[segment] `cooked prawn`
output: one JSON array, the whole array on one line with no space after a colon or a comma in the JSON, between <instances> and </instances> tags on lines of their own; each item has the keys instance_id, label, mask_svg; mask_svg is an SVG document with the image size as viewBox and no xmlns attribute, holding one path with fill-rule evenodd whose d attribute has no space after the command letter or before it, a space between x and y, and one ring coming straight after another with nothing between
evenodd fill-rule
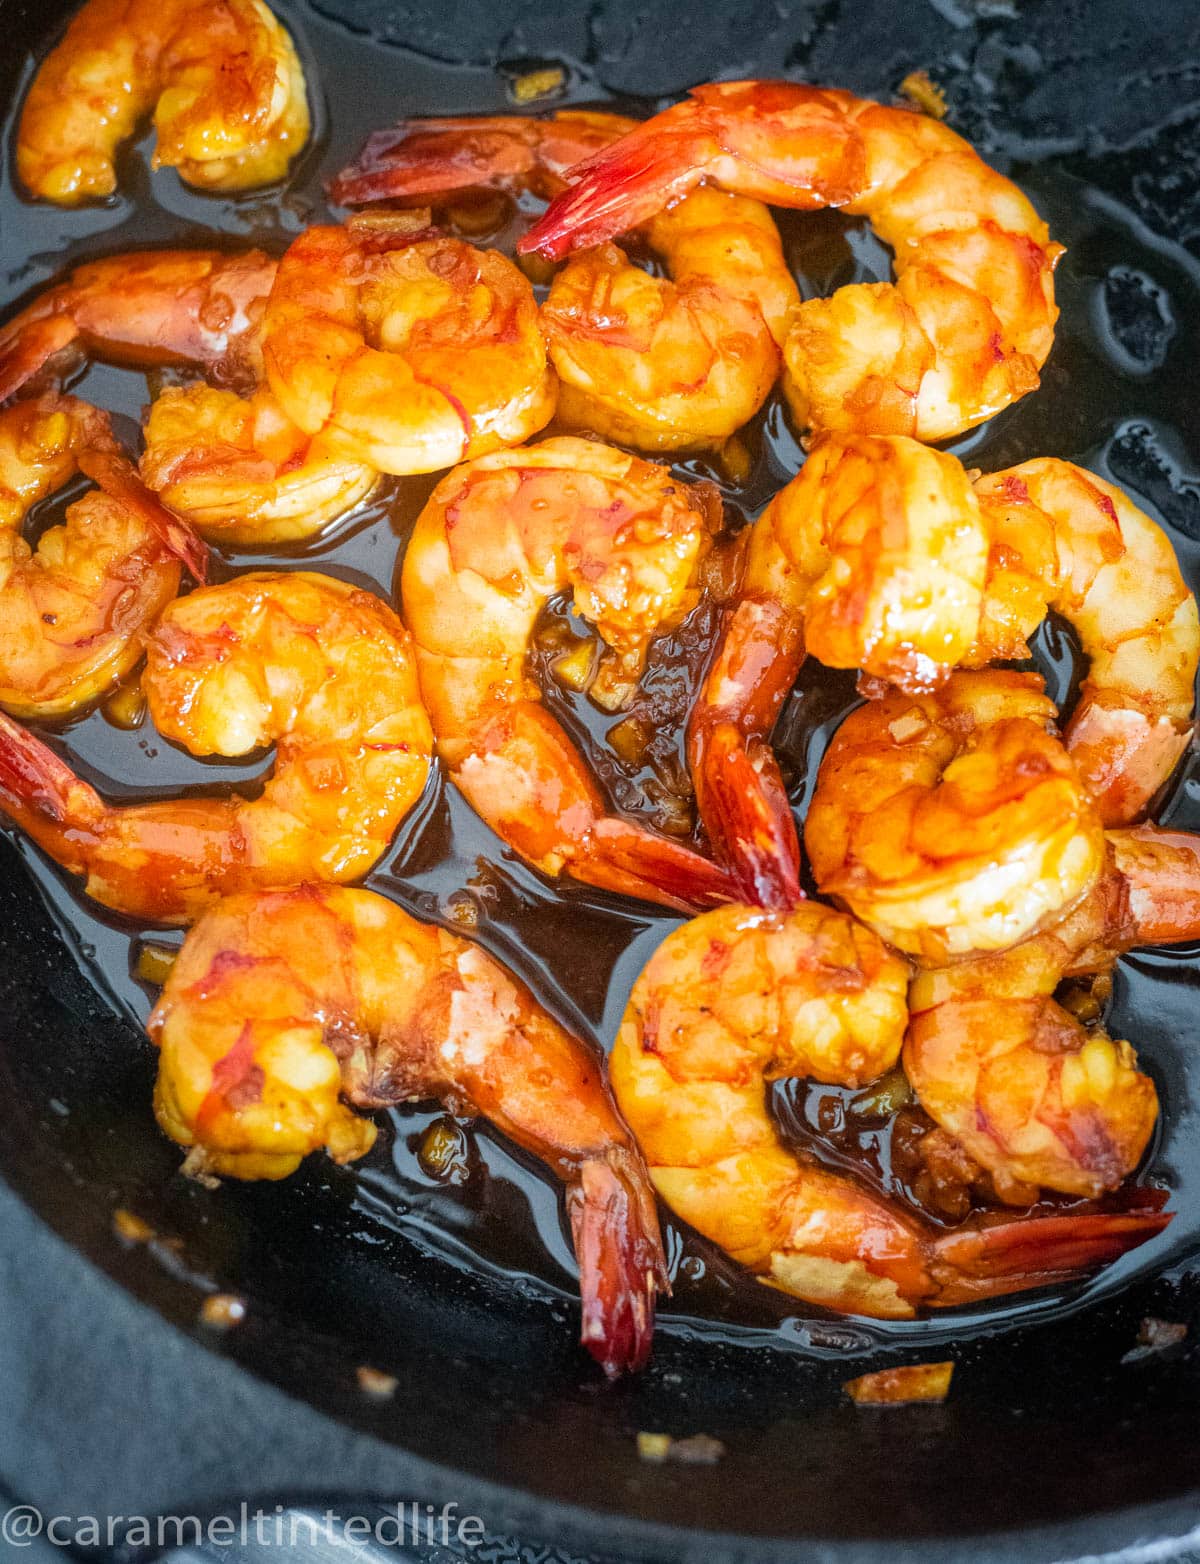
<instances>
[{"instance_id":1,"label":"cooked prawn","mask_svg":"<svg viewBox=\"0 0 1200 1564\"><path fill-rule=\"evenodd\" d=\"M1153 1082L1138 1069L1134 1049L1099 1026L1087 1029L1052 997L1063 977L1107 970L1121 953L1134 947L1175 942L1200 935L1200 837L1145 827L1108 833L1107 869L1087 896L1060 921L1004 951L918 974L910 992L911 1022L904 1049L904 1068L925 1110L990 1174L1000 1196L1018 1203L1034 1198L1039 1187L1090 1197L1116 1188L1138 1165L1157 1123L1158 1101Z\"/></svg>"},{"instance_id":2,"label":"cooked prawn","mask_svg":"<svg viewBox=\"0 0 1200 1564\"><path fill-rule=\"evenodd\" d=\"M260 251L226 253L208 250L130 252L80 266L0 327L0 400L5 400L67 349L114 363L140 366L183 365L200 367L216 384L256 382L261 370L260 326L278 263Z\"/></svg>"},{"instance_id":3,"label":"cooked prawn","mask_svg":"<svg viewBox=\"0 0 1200 1564\"><path fill-rule=\"evenodd\" d=\"M607 699L636 680L652 637L678 624L699 599L698 573L715 519L707 489L679 484L666 469L597 443L562 436L528 448L498 453L461 466L439 483L417 522L402 565L403 612L416 644L421 686L442 756L453 779L484 820L516 851L549 876L564 870L588 883L682 908L724 898L726 878L714 865L676 843L609 813L573 742L545 708L524 664L538 615L551 595L572 589L577 610L594 624L613 652L599 679Z\"/></svg>"},{"instance_id":4,"label":"cooked prawn","mask_svg":"<svg viewBox=\"0 0 1200 1564\"><path fill-rule=\"evenodd\" d=\"M589 159L518 247L553 259L639 226L703 181L771 204L808 210L833 206L866 218L894 252L896 283L848 285L828 300L809 300L798 310L785 350L789 396L799 421L816 429L909 434L928 441L946 438L973 426L1037 387L1057 318L1051 275L1061 250L1028 200L944 124L907 110L885 107L841 91L785 82L753 81L707 84Z\"/></svg>"},{"instance_id":5,"label":"cooked prawn","mask_svg":"<svg viewBox=\"0 0 1200 1564\"><path fill-rule=\"evenodd\" d=\"M145 427L145 448L139 468L145 482L211 541L249 547L308 539L365 499L379 481L373 466L330 451L324 437L309 438L289 420L265 386L248 398L198 382L184 388L166 388L152 404Z\"/></svg>"},{"instance_id":6,"label":"cooked prawn","mask_svg":"<svg viewBox=\"0 0 1200 1564\"><path fill-rule=\"evenodd\" d=\"M1154 1236L1171 1218L1156 1212L1084 1213L987 1225L978 1218L948 1232L935 1231L868 1192L858 1181L805 1160L782 1144L769 1114L765 1081L795 1074L856 1084L897 1056L907 1017L905 967L871 932L844 914L809 902L788 912L731 906L701 915L668 935L636 983L609 1063L617 1100L646 1158L655 1187L674 1212L769 1284L814 1304L880 1318L910 1318L922 1307L944 1307L1060 1281L1111 1259Z\"/></svg>"},{"instance_id":7,"label":"cooked prawn","mask_svg":"<svg viewBox=\"0 0 1200 1564\"><path fill-rule=\"evenodd\" d=\"M141 682L158 732L199 755L243 756L276 743L275 771L257 798L193 796L144 804L108 804L40 741L6 719L0 720L0 808L68 871L84 877L87 894L115 911L166 923L188 922L219 895L310 880L343 881L363 875L386 849L397 825L421 793L428 773L433 737L420 699L409 634L378 597L316 573L250 573L174 601L147 639L147 666Z\"/></svg>"},{"instance_id":8,"label":"cooked prawn","mask_svg":"<svg viewBox=\"0 0 1200 1564\"><path fill-rule=\"evenodd\" d=\"M975 486L992 545L978 643L966 661L969 665L1028 656L1027 639L1051 607L1074 625L1090 667L1065 736L1071 756L1089 788L1105 825L1125 824L1139 816L1174 769L1191 738L1200 637L1196 600L1183 578L1169 537L1117 487L1066 461L1044 458L977 479Z\"/></svg>"},{"instance_id":9,"label":"cooked prawn","mask_svg":"<svg viewBox=\"0 0 1200 1564\"><path fill-rule=\"evenodd\" d=\"M741 582L722 624L708 673L688 726L689 757L699 811L718 856L732 868L743 896L754 904L791 907L800 899L798 843L790 806L768 741L777 717L807 652L831 667L856 667L916 692L934 686L969 651L977 632L987 557L987 537L971 488L958 461L903 437L829 437L818 444L798 477L779 493L751 529Z\"/></svg>"},{"instance_id":10,"label":"cooked prawn","mask_svg":"<svg viewBox=\"0 0 1200 1564\"><path fill-rule=\"evenodd\" d=\"M284 1177L309 1152L325 1145L338 1162L360 1157L374 1141L374 1126L343 1105L372 1109L419 1097L439 1097L461 1110L481 1114L548 1166L563 1183L580 1272L583 1344L610 1376L642 1366L650 1352L656 1292L669 1290L653 1195L642 1159L613 1104L599 1056L550 1017L525 988L479 947L448 931L424 924L372 892L304 886L294 890L233 896L208 911L188 935L148 1026L161 1051L155 1102L160 1124L172 1138L199 1151L201 1167L240 1177Z\"/></svg>"},{"instance_id":11,"label":"cooked prawn","mask_svg":"<svg viewBox=\"0 0 1200 1564\"><path fill-rule=\"evenodd\" d=\"M0 329L0 397L11 394L65 351L143 368L172 363L201 370L209 381L165 390L150 407L142 478L204 535L224 544L251 546L308 538L366 497L379 475L371 465L329 449L325 438L307 436L289 420L262 380L261 327L278 263L260 252L163 251L128 254L83 266Z\"/></svg>"},{"instance_id":12,"label":"cooked prawn","mask_svg":"<svg viewBox=\"0 0 1200 1564\"><path fill-rule=\"evenodd\" d=\"M502 255L414 227L400 214L395 227L352 220L346 227L313 226L292 243L279 265L264 321L263 355L270 386L286 414L309 436L324 436L331 450L394 474L429 472L525 439L547 424L555 409L555 377L548 364L532 289L518 269Z\"/></svg>"},{"instance_id":13,"label":"cooked prawn","mask_svg":"<svg viewBox=\"0 0 1200 1564\"><path fill-rule=\"evenodd\" d=\"M820 892L838 899L889 942L930 962L1011 945L1082 897L1098 878L1104 863L1104 835L1088 794L1054 729L1055 711L1037 674L993 670L952 675L937 692L918 697L891 690L849 714L825 753L805 825L805 845Z\"/></svg>"},{"instance_id":14,"label":"cooked prawn","mask_svg":"<svg viewBox=\"0 0 1200 1564\"><path fill-rule=\"evenodd\" d=\"M66 206L109 195L116 189L115 154L153 110L157 137L154 166L175 166L184 182L209 190L239 190L280 180L307 141L310 125L305 79L291 37L261 0L86 0L62 39L40 65L22 111L16 146L17 172L32 195Z\"/></svg>"},{"instance_id":15,"label":"cooked prawn","mask_svg":"<svg viewBox=\"0 0 1200 1564\"><path fill-rule=\"evenodd\" d=\"M781 350L801 303L774 222L763 204L722 190L698 189L644 225L637 236L665 265L668 277L653 276L630 261L623 250L609 243L572 259L555 277L541 315L551 358L559 378L558 422L649 450L677 450L719 446L752 417L768 396L782 368Z\"/></svg>"},{"instance_id":16,"label":"cooked prawn","mask_svg":"<svg viewBox=\"0 0 1200 1564\"><path fill-rule=\"evenodd\" d=\"M774 223L761 203L719 190L699 190L656 216L639 231L638 240L663 260L670 277L651 276L612 244L575 259L555 277L541 315L550 356L559 378L558 423L649 450L674 450L719 445L755 413L779 376L783 344L800 302ZM622 116L567 110L548 119L505 118L411 121L368 141L359 164L344 172L332 187L335 198L347 202L450 194L483 185L553 194L564 188L567 169L636 126Z\"/></svg>"},{"instance_id":17,"label":"cooked prawn","mask_svg":"<svg viewBox=\"0 0 1200 1564\"><path fill-rule=\"evenodd\" d=\"M178 593L183 558L203 577L203 548L137 484L129 465L120 455L106 415L75 398L48 396L0 410L0 706L18 716L60 717L98 699L135 666L142 656L140 634ZM21 538L21 525L31 507L58 488L84 466L102 486L69 506L63 523L44 532L34 550Z\"/></svg>"}]
</instances>

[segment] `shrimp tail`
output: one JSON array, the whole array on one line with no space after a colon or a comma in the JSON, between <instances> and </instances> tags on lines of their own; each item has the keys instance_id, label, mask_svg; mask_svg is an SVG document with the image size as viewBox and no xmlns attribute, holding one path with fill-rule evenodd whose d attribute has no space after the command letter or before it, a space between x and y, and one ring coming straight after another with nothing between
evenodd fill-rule
<instances>
[{"instance_id":1,"label":"shrimp tail","mask_svg":"<svg viewBox=\"0 0 1200 1564\"><path fill-rule=\"evenodd\" d=\"M583 1308L581 1342L610 1379L640 1369L648 1359L652 1342L656 1293L669 1294L670 1290L655 1207L644 1170L630 1151L622 1148L585 1161L568 1201L579 1274Z\"/></svg>"},{"instance_id":2,"label":"shrimp tail","mask_svg":"<svg viewBox=\"0 0 1200 1564\"><path fill-rule=\"evenodd\" d=\"M198 584L203 585L207 579L209 556L208 546L186 521L167 508L157 496L147 488L127 459L115 452L102 449L92 449L79 454L79 468L109 495L138 513L156 535L165 548L179 559Z\"/></svg>"},{"instance_id":3,"label":"shrimp tail","mask_svg":"<svg viewBox=\"0 0 1200 1564\"><path fill-rule=\"evenodd\" d=\"M74 344L78 337L77 326L67 313L48 313L37 319L31 311L13 321L0 335L0 404L10 398L44 368L51 360Z\"/></svg>"},{"instance_id":4,"label":"shrimp tail","mask_svg":"<svg viewBox=\"0 0 1200 1564\"><path fill-rule=\"evenodd\" d=\"M553 200L547 210L516 246L520 254L538 253L549 260L560 260L570 251L603 243L649 220L699 181L705 170L694 149L695 131L665 133L659 116L657 133L644 134L641 126L567 172L572 185Z\"/></svg>"},{"instance_id":5,"label":"shrimp tail","mask_svg":"<svg viewBox=\"0 0 1200 1564\"><path fill-rule=\"evenodd\" d=\"M99 825L105 811L102 799L47 746L5 714L0 711L0 809L30 836L69 872L81 875L88 871L84 848L91 829Z\"/></svg>"},{"instance_id":6,"label":"shrimp tail","mask_svg":"<svg viewBox=\"0 0 1200 1564\"><path fill-rule=\"evenodd\" d=\"M606 890L645 899L688 914L735 899L735 888L726 870L676 841L658 835L634 823L613 816L596 819L589 834L591 841L571 858L571 873L579 880Z\"/></svg>"},{"instance_id":7,"label":"shrimp tail","mask_svg":"<svg viewBox=\"0 0 1200 1564\"><path fill-rule=\"evenodd\" d=\"M929 1303L944 1307L1062 1282L1109 1263L1163 1231L1172 1220L1172 1214L1150 1209L1117 1212L1088 1212L1020 1219L950 1232L935 1240L932 1273L941 1285Z\"/></svg>"},{"instance_id":8,"label":"shrimp tail","mask_svg":"<svg viewBox=\"0 0 1200 1564\"><path fill-rule=\"evenodd\" d=\"M698 762L694 767L701 815L711 836L717 857L728 866L741 900L758 907L789 911L805 899L800 884L799 841L786 789L769 745L748 744L733 722L723 722L713 726L698 744Z\"/></svg>"},{"instance_id":9,"label":"shrimp tail","mask_svg":"<svg viewBox=\"0 0 1200 1564\"><path fill-rule=\"evenodd\" d=\"M404 120L368 136L357 158L329 181L326 188L332 201L343 206L361 205L384 199L413 200L489 185L521 171L531 159L518 126L501 119L462 118Z\"/></svg>"}]
</instances>

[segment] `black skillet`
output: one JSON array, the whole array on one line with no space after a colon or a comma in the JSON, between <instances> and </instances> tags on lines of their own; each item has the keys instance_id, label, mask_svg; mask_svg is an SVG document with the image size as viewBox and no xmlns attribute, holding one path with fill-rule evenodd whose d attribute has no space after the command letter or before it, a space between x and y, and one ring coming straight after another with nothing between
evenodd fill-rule
<instances>
[{"instance_id":1,"label":"black skillet","mask_svg":"<svg viewBox=\"0 0 1200 1564\"><path fill-rule=\"evenodd\" d=\"M3 844L0 888L0 1200L0 1481L47 1511L140 1514L297 1497L456 1500L462 1511L552 1542L630 1557L785 1559L1053 1559L1185 1536L1200 1520L1200 1350L1125 1360L1147 1315L1191 1323L1198 1299L1188 1264L1200 1242L1200 1135L1189 1077L1198 1026L1191 951L1128 961L1118 988L1114 1026L1138 1041L1168 1103L1154 1168L1179 1214L1166 1237L1084 1288L1026 1300L999 1329L994 1314L881 1331L768 1301L686 1233L672 1239L677 1285L648 1373L606 1388L580 1353L553 1199L535 1177L482 1137L486 1167L447 1203L401 1196L419 1186L401 1120L373 1186L320 1164L284 1186L206 1191L184 1184L147 1110L153 1060L127 1010L146 1003L127 978L125 936L82 916L55 879ZM958 447L986 466L1052 453L1096 462L1169 523L1196 584L1200 444L1192 393L1200 303L1200 12L1188 0L1147 6L1132 0L709 0L598 0L547 7L524 0L298 0L280 8L297 32L319 97L318 140L283 204L205 202L129 155L118 207L74 215L22 208L7 181L0 193L0 302L14 301L78 257L138 244L196 242L209 227L277 243L319 207L320 179L352 154L364 133L404 112L504 111L509 80L529 61L564 61L575 101L619 95L637 109L710 76L786 73L888 98L911 69L924 68L948 91L953 122L1032 193L1071 250L1059 274L1064 319L1042 392ZM556 944L594 936L600 954L571 973L566 1013L602 1032L631 969L607 996L589 973L654 940L653 924L583 897L551 916L533 880L501 861L494 942L547 987ZM841 1396L840 1382L864 1369L935 1355L958 1361L947 1405L863 1413ZM9 102L72 6L57 0L0 0L0 102ZM833 222L802 253L822 287L878 268L887 258L853 229ZM803 798L806 736L846 703L845 684L807 681L779 733ZM718 1436L727 1452L717 1467L648 1466L637 1459L636 1430ZM451 884L409 839L392 892L433 916ZM220 1337L195 1323L203 1296L217 1288L246 1299L246 1321ZM776 421L756 446L759 489L779 483L796 453ZM101 370L84 391L127 412L137 407L128 378ZM1171 796L1166 818L1200 829L1199 785L1185 776ZM162 1236L150 1247L117 1239L113 1208L132 1209ZM390 1401L364 1396L354 1371L365 1362L397 1376ZM1051 634L1042 658L1062 693L1070 685L1070 644ZM467 1239L488 1261L463 1262L446 1212L475 1217ZM519 947L504 920L516 905L543 909ZM401 495L390 544L415 502Z\"/></svg>"}]
</instances>

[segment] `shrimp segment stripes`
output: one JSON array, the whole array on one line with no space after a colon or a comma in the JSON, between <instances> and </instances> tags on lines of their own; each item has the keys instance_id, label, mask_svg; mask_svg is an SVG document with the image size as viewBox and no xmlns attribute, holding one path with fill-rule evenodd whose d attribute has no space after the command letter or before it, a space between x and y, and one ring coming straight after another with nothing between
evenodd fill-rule
<instances>
[{"instance_id":1,"label":"shrimp segment stripes","mask_svg":"<svg viewBox=\"0 0 1200 1564\"><path fill-rule=\"evenodd\" d=\"M404 559L401 581L404 614L415 640L422 688L440 751L454 781L485 821L515 850L549 876L564 871L586 883L687 910L728 896L725 874L697 853L609 812L572 740L545 708L525 669L528 647L540 612L550 597L571 588L577 611L594 624L611 649L608 683L618 690L637 678L652 638L678 624L699 599L698 571L717 517L708 489L676 482L667 470L594 442L565 437L466 463L442 480L419 517Z\"/></svg>"},{"instance_id":2,"label":"shrimp segment stripes","mask_svg":"<svg viewBox=\"0 0 1200 1564\"><path fill-rule=\"evenodd\" d=\"M789 396L799 421L818 430L910 434L927 441L946 438L972 427L1036 388L1057 319L1052 273L1061 251L1027 199L944 124L839 91L787 82L747 81L706 84L571 171L571 183L518 246L551 258L600 243L643 223L704 181L771 204L808 210L832 206L867 218L894 253L896 283L848 285L828 300L808 300L797 313L785 350Z\"/></svg>"},{"instance_id":3,"label":"shrimp segment stripes","mask_svg":"<svg viewBox=\"0 0 1200 1564\"><path fill-rule=\"evenodd\" d=\"M143 686L158 732L198 755L242 756L274 742L276 769L258 797L196 795L142 804L108 804L39 740L7 719L0 719L0 808L65 869L84 878L87 894L114 910L155 922L188 923L215 898L245 889L358 878L374 865L427 782L433 737L420 699L409 634L378 597L313 572L247 574L173 602L149 637Z\"/></svg>"},{"instance_id":4,"label":"shrimp segment stripes","mask_svg":"<svg viewBox=\"0 0 1200 1564\"><path fill-rule=\"evenodd\" d=\"M652 1190L641 1157L614 1106L599 1055L553 1020L525 988L482 949L453 933L422 923L374 892L305 885L297 889L232 896L208 910L189 934L148 1025L161 1053L155 1103L161 1126L191 1151L190 1166L244 1178L287 1176L309 1152L325 1146L338 1162L360 1157L374 1142L374 1126L344 1106L373 1110L416 1098L440 1098L459 1111L481 1114L547 1166L562 1181L580 1273L583 1344L611 1376L642 1366L650 1351L656 1293L669 1291Z\"/></svg>"},{"instance_id":5,"label":"shrimp segment stripes","mask_svg":"<svg viewBox=\"0 0 1200 1564\"><path fill-rule=\"evenodd\" d=\"M115 154L152 110L157 134L154 166L175 166L184 182L209 190L238 190L278 181L307 142L310 124L305 80L292 40L262 0L85 0L61 41L41 63L25 102L17 134L16 157L18 176L33 196L66 206L109 195L116 189Z\"/></svg>"}]
</instances>

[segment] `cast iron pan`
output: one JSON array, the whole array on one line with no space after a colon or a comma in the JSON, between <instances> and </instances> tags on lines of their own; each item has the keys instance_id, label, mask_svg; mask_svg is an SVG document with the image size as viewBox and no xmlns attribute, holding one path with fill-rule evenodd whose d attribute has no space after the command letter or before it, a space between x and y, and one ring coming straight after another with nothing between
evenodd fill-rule
<instances>
[{"instance_id":1,"label":"cast iron pan","mask_svg":"<svg viewBox=\"0 0 1200 1564\"><path fill-rule=\"evenodd\" d=\"M148 1112L152 1052L121 1006L131 985L110 963L111 993L89 973L81 940L125 953L103 924L81 925L59 882L6 843L0 851L0 1171L24 1204L3 1188L0 1477L22 1497L50 1509L132 1513L308 1496L443 1499L530 1536L625 1557L864 1559L1057 1558L1186 1534L1200 1505L1195 1439L1200 1350L1123 1362L1146 1315L1191 1323L1198 1299L1189 1267L1200 1229L1200 1135L1189 1077L1197 1030L1192 951L1124 963L1113 1026L1138 1041L1168 1105L1154 1167L1179 1214L1165 1238L1082 1289L1023 1302L1002 1328L976 1315L886 1330L823 1318L756 1292L687 1234L677 1237L677 1289L647 1374L607 1388L581 1353L552 1195L489 1143L490 1221L516 1236L505 1268L471 1264L382 1178L368 1206L358 1176L320 1163L284 1185L206 1190L186 1184ZM201 241L209 228L277 243L320 208L320 182L375 128L405 112L504 111L507 78L526 61L565 61L575 102L614 96L641 109L711 76L787 73L889 98L909 70L923 67L948 90L954 123L1029 189L1071 251L1060 272L1064 320L1042 391L957 448L991 467L1043 453L1093 461L1169 523L1195 585L1200 528L1194 383L1200 303L1200 13L1186 0L1146 7L1135 0L777 0L544 3L460 0L279 0L301 43L319 99L318 138L282 204L205 202L129 155L122 203L76 215L20 206L7 162L0 198L0 304L14 301L78 258L135 244ZM853 1409L838 1387L867 1367L951 1354L959 1364L948 1404L876 1414ZM0 0L0 103L9 102L70 9L60 0ZM639 1464L636 1430L714 1434L728 1452L715 1469ZM828 285L880 264L879 248L835 223L825 233ZM779 733L802 792L808 701L844 702L844 686L805 686ZM583 898L566 915L616 928L625 951L657 937L651 924ZM203 1295L233 1290L248 1302L246 1322L218 1338L195 1323ZM420 862L395 893L429 913L446 887ZM161 1235L156 1244L123 1245L111 1228L114 1207L132 1209ZM397 1376L391 1400L364 1397L354 1374L364 1362ZM1164 818L1200 829L1190 775L1173 792ZM1070 645L1050 634L1042 652L1061 693L1070 686ZM562 1000L568 1014L602 1031L604 1005L582 990ZM536 883L508 865L500 896L536 901ZM769 489L786 435L765 437L758 471ZM118 381L103 371L84 388L98 399ZM405 1158L403 1121L390 1137L397 1167Z\"/></svg>"}]
</instances>

